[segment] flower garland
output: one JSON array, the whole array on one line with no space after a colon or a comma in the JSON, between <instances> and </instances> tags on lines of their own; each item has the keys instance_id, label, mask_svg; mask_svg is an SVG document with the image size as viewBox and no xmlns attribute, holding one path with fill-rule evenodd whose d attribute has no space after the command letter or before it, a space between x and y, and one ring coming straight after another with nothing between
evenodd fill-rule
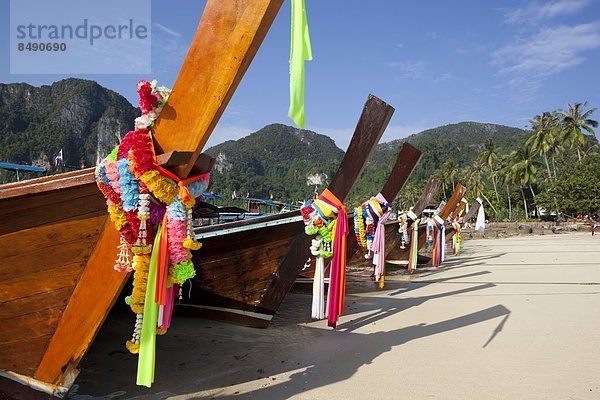
<instances>
[{"instance_id":1,"label":"flower garland","mask_svg":"<svg viewBox=\"0 0 600 400\"><path fill-rule=\"evenodd\" d=\"M354 212L354 228L358 243L363 247L367 249L367 254L364 255L365 259L372 260L374 271L373 275L380 288L384 288L385 276L385 229L384 224L388 220L391 210L392 204L388 202L382 194L378 194L361 204L361 206L356 208Z\"/></svg>"},{"instance_id":2,"label":"flower garland","mask_svg":"<svg viewBox=\"0 0 600 400\"><path fill-rule=\"evenodd\" d=\"M373 255L372 252L373 242L377 225L380 218L384 215L384 210L388 205L387 201L381 201L376 197L372 197L354 210L354 231L358 242L363 248L367 249L367 254L364 255L365 259L372 259Z\"/></svg>"},{"instance_id":3,"label":"flower garland","mask_svg":"<svg viewBox=\"0 0 600 400\"><path fill-rule=\"evenodd\" d=\"M346 257L346 236L348 232L346 209L340 200L330 190L326 189L317 199L306 202L300 210L305 224L305 233L310 236L315 235L310 248L311 254L316 257L315 275L313 281L312 311L311 316L316 319L328 318L328 325L335 328L338 317L344 310ZM324 292L324 281L325 259L332 256L327 301L325 305Z\"/></svg>"},{"instance_id":4,"label":"flower garland","mask_svg":"<svg viewBox=\"0 0 600 400\"><path fill-rule=\"evenodd\" d=\"M131 340L125 344L131 353L139 353L149 270L154 240L158 228L164 231L165 245L158 250L168 253L165 265L160 264L156 282L158 303L161 314L164 306L172 305L172 299L165 299L165 289L180 284L195 276L195 270L191 260L191 251L201 247L194 237L191 221L195 198L201 195L208 186L209 173L182 181L157 165L151 130L170 94L170 89L156 86L156 81L150 82L143 80L138 83L139 105L142 115L135 120L135 129L127 134L116 148L96 168L96 183L105 197L110 218L121 235L118 255L114 268L124 272L135 271L132 295L127 297L126 301L136 315L135 327ZM158 330L161 334L170 323L170 311L166 310L169 319L161 321Z\"/></svg>"}]
</instances>

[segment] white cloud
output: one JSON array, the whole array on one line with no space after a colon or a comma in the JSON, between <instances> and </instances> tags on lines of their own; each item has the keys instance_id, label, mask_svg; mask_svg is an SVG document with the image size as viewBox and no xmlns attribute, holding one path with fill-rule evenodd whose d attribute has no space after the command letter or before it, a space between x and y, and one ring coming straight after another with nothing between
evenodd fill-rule
<instances>
[{"instance_id":1,"label":"white cloud","mask_svg":"<svg viewBox=\"0 0 600 400\"><path fill-rule=\"evenodd\" d=\"M600 20L591 23L569 26L563 25L555 27L543 28L530 37L521 38L497 50L492 53L492 64L498 67L501 74L514 74L518 76L527 76L539 79L552 75L579 64L585 61L584 53L600 48Z\"/></svg>"},{"instance_id":2,"label":"white cloud","mask_svg":"<svg viewBox=\"0 0 600 400\"><path fill-rule=\"evenodd\" d=\"M534 23L545 19L549 19L560 16L577 13L591 3L591 0L554 0L556 1L546 2L541 4L536 2L525 8L520 8L513 10L507 12L504 17L504 21L508 23Z\"/></svg>"},{"instance_id":3,"label":"white cloud","mask_svg":"<svg viewBox=\"0 0 600 400\"><path fill-rule=\"evenodd\" d=\"M171 36L176 37L181 37L182 35L181 33L171 29L159 23L154 22L152 25L160 30L165 33Z\"/></svg>"},{"instance_id":4,"label":"white cloud","mask_svg":"<svg viewBox=\"0 0 600 400\"><path fill-rule=\"evenodd\" d=\"M430 39L434 40L438 38L438 36L436 32L428 32L426 36Z\"/></svg>"},{"instance_id":5,"label":"white cloud","mask_svg":"<svg viewBox=\"0 0 600 400\"><path fill-rule=\"evenodd\" d=\"M402 77L417 79L422 77L429 63L427 61L419 60L421 61L409 62L394 62L388 63L388 66L399 71L400 71Z\"/></svg>"}]
</instances>

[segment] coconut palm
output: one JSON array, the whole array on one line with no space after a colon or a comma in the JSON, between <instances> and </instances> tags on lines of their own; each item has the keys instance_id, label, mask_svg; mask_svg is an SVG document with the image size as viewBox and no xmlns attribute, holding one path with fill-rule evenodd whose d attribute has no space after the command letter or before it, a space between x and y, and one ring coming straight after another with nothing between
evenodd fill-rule
<instances>
[{"instance_id":1,"label":"coconut palm","mask_svg":"<svg viewBox=\"0 0 600 400\"><path fill-rule=\"evenodd\" d=\"M485 167L485 163L479 160L475 160L471 166L467 170L467 179L469 190L471 191L474 198L481 197L484 187L483 183L483 179Z\"/></svg>"},{"instance_id":2,"label":"coconut palm","mask_svg":"<svg viewBox=\"0 0 600 400\"><path fill-rule=\"evenodd\" d=\"M561 116L561 122L563 129L563 139L570 144L571 148L575 148L577 151L579 161L581 161L581 155L580 148L585 142L585 135L584 131L591 135L595 135L594 128L598 127L598 122L589 118L592 113L596 111L596 108L590 108L586 112L587 102L583 103L575 103L574 105L568 104L568 110L559 111L559 115Z\"/></svg>"},{"instance_id":3,"label":"coconut palm","mask_svg":"<svg viewBox=\"0 0 600 400\"><path fill-rule=\"evenodd\" d=\"M523 197L525 213L528 216L527 204L523 188L528 186L534 198L535 198L535 194L531 185L535 183L538 166L534 158L535 154L530 145L524 144L511 153L510 158L511 165L510 168L510 173L511 181L520 185L520 189Z\"/></svg>"},{"instance_id":4,"label":"coconut palm","mask_svg":"<svg viewBox=\"0 0 600 400\"><path fill-rule=\"evenodd\" d=\"M480 161L488 165L491 173L491 177L497 201L500 202L497 188L496 177L496 172L494 166L495 161L498 157L498 147L494 143L492 138L488 138L484 143L483 147L483 151L480 153L479 158Z\"/></svg>"},{"instance_id":5,"label":"coconut palm","mask_svg":"<svg viewBox=\"0 0 600 400\"><path fill-rule=\"evenodd\" d=\"M454 159L449 157L443 165L442 168L446 170L447 177L449 181L452 185L452 190L456 189L455 188L455 182L458 172L458 167Z\"/></svg>"},{"instance_id":6,"label":"coconut palm","mask_svg":"<svg viewBox=\"0 0 600 400\"><path fill-rule=\"evenodd\" d=\"M549 112L545 112L541 115L537 115L529 122L534 133L532 135L526 142L526 144L531 146L532 151L538 151L541 157L544 159L548 176L548 180L552 180L552 172L548 160L548 155L556 151L557 147L558 116Z\"/></svg>"},{"instance_id":7,"label":"coconut palm","mask_svg":"<svg viewBox=\"0 0 600 400\"><path fill-rule=\"evenodd\" d=\"M512 176L510 155L506 154L508 155L504 155L500 158L499 165L497 171L500 182L506 186L506 188L508 203L509 219L512 219L512 206L509 186L512 182Z\"/></svg>"}]
</instances>

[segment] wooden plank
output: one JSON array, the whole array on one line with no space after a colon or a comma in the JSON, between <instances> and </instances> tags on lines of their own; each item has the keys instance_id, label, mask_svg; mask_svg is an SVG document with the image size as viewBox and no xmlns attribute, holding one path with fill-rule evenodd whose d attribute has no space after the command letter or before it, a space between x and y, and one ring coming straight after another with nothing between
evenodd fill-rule
<instances>
[{"instance_id":1,"label":"wooden plank","mask_svg":"<svg viewBox=\"0 0 600 400\"><path fill-rule=\"evenodd\" d=\"M2 303L33 295L47 292L75 285L85 266L83 261L60 266L49 271L45 270L28 274L22 277L14 277L11 279L0 282L0 299L2 299Z\"/></svg>"},{"instance_id":2,"label":"wooden plank","mask_svg":"<svg viewBox=\"0 0 600 400\"><path fill-rule=\"evenodd\" d=\"M0 235L17 231L70 220L78 220L107 214L105 200L94 185L88 188L75 190L68 189L63 192L57 191L44 194L39 196L39 204L37 196L31 199L15 198L4 201L1 201L0 218L3 222L0 226Z\"/></svg>"},{"instance_id":3,"label":"wooden plank","mask_svg":"<svg viewBox=\"0 0 600 400\"><path fill-rule=\"evenodd\" d=\"M438 215L443 219L447 219L460 203L466 192L466 188L461 184L457 183L453 192L450 198Z\"/></svg>"},{"instance_id":4,"label":"wooden plank","mask_svg":"<svg viewBox=\"0 0 600 400\"><path fill-rule=\"evenodd\" d=\"M173 151L171 152L162 154L157 156L157 164L164 167L172 167L184 165L190 162L193 152L185 152ZM215 163L215 159L205 153L201 153L194 164L193 170L195 174L202 174L210 172Z\"/></svg>"},{"instance_id":5,"label":"wooden plank","mask_svg":"<svg viewBox=\"0 0 600 400\"><path fill-rule=\"evenodd\" d=\"M369 94L351 140L349 147L339 167L328 188L332 192L343 202L356 182L363 170L367 161L370 157L389 122L394 112L394 108L372 94Z\"/></svg>"},{"instance_id":6,"label":"wooden plank","mask_svg":"<svg viewBox=\"0 0 600 400\"><path fill-rule=\"evenodd\" d=\"M404 142L400 151L397 157L396 162L385 184L380 192L389 202L393 202L404 185L416 167L416 166L422 157L422 152L407 142Z\"/></svg>"},{"instance_id":7,"label":"wooden plank","mask_svg":"<svg viewBox=\"0 0 600 400\"><path fill-rule=\"evenodd\" d=\"M28 313L37 312L47 308L65 307L75 286L65 287L50 291L31 295L13 300L4 302L0 304L0 323L4 323L3 321L18 315L22 315Z\"/></svg>"},{"instance_id":8,"label":"wooden plank","mask_svg":"<svg viewBox=\"0 0 600 400\"><path fill-rule=\"evenodd\" d=\"M343 202L360 176L368 159L382 135L394 111L392 107L370 93L358 122L350 144L339 167L337 172L329 186L329 190L333 192L341 202ZM276 311L294 283L310 254L308 236L296 239L291 243L287 256L282 260L277 269L278 273L273 276L270 284L267 289L261 306L265 309ZM407 147L408 151L413 151Z\"/></svg>"},{"instance_id":9,"label":"wooden plank","mask_svg":"<svg viewBox=\"0 0 600 400\"><path fill-rule=\"evenodd\" d=\"M439 189L440 181L436 178L432 176L428 181L423 192L413 208L413 212L418 216L420 216L428 205L432 202L435 195Z\"/></svg>"},{"instance_id":10,"label":"wooden plank","mask_svg":"<svg viewBox=\"0 0 600 400\"><path fill-rule=\"evenodd\" d=\"M89 184L95 182L94 167L88 169L80 170L66 173L53 175L24 181L0 185L0 200L15 197L24 196L37 193Z\"/></svg>"},{"instance_id":11,"label":"wooden plank","mask_svg":"<svg viewBox=\"0 0 600 400\"><path fill-rule=\"evenodd\" d=\"M114 271L113 267L115 250L119 243L119 233L115 230L110 221L106 218L103 231L97 244L73 293L34 377L44 382L56 384L72 384L65 381L66 377L73 374L80 360L86 352L118 295L126 282L129 275Z\"/></svg>"},{"instance_id":12,"label":"wooden plank","mask_svg":"<svg viewBox=\"0 0 600 400\"><path fill-rule=\"evenodd\" d=\"M27 340L33 339L38 337L51 335L55 329L63 310L59 307L49 308L35 312L24 314L1 322L8 325L11 329L4 329L0 330L0 345L5 345Z\"/></svg>"},{"instance_id":13,"label":"wooden plank","mask_svg":"<svg viewBox=\"0 0 600 400\"><path fill-rule=\"evenodd\" d=\"M0 344L0 369L14 372L28 376L32 376L42 357L50 339L51 335L48 335L29 339L27 338L19 342Z\"/></svg>"},{"instance_id":14,"label":"wooden plank","mask_svg":"<svg viewBox=\"0 0 600 400\"><path fill-rule=\"evenodd\" d=\"M467 222L477 214L480 207L481 207L481 203L480 203L477 201L475 201L463 219L463 222Z\"/></svg>"},{"instance_id":15,"label":"wooden plank","mask_svg":"<svg viewBox=\"0 0 600 400\"><path fill-rule=\"evenodd\" d=\"M0 236L0 281L7 280L13 277L19 277L27 274L31 271L41 271L72 262L81 260L89 256L100 233L105 217L96 217L87 219L79 220L44 226L39 228L25 230Z\"/></svg>"},{"instance_id":16,"label":"wooden plank","mask_svg":"<svg viewBox=\"0 0 600 400\"><path fill-rule=\"evenodd\" d=\"M187 177L200 153L255 55L280 8L283 0L240 0L234 1L208 0L206 7L192 43L176 81L171 95L157 122L155 130L155 143L158 154L173 151L193 151L192 163L176 169L177 174L182 177Z\"/></svg>"}]
</instances>

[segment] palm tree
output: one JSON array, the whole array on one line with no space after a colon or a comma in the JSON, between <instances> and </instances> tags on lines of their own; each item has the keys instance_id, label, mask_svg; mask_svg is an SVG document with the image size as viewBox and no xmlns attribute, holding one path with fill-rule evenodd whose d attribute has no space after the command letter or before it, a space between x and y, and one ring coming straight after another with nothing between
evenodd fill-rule
<instances>
[{"instance_id":1,"label":"palm tree","mask_svg":"<svg viewBox=\"0 0 600 400\"><path fill-rule=\"evenodd\" d=\"M558 126L558 117L555 115L545 111L541 116L537 115L529 122L534 132L532 136L526 141L526 144L531 146L533 151L538 151L541 157L544 159L548 175L548 180L552 180L552 172L548 160L548 155L556 149L557 143L556 139Z\"/></svg>"},{"instance_id":2,"label":"palm tree","mask_svg":"<svg viewBox=\"0 0 600 400\"><path fill-rule=\"evenodd\" d=\"M444 200L447 200L447 194L446 189L449 182L449 175L443 165L442 166L442 167L434 173L434 176L439 179L440 182L442 186L443 196L444 194Z\"/></svg>"},{"instance_id":3,"label":"palm tree","mask_svg":"<svg viewBox=\"0 0 600 400\"><path fill-rule=\"evenodd\" d=\"M467 170L467 181L469 186L469 190L471 190L474 198L481 196L483 189L483 185L482 176L484 175L485 163L477 159Z\"/></svg>"},{"instance_id":4,"label":"palm tree","mask_svg":"<svg viewBox=\"0 0 600 400\"><path fill-rule=\"evenodd\" d=\"M559 113L562 118L563 132L563 139L571 144L571 148L575 148L577 151L579 161L581 161L580 147L585 143L585 138L586 134L582 131L584 130L591 135L595 135L593 128L598 127L598 122L589 118L592 113L596 111L596 108L591 108L585 112L587 102L583 103L575 103L574 105L568 104L568 110L562 110Z\"/></svg>"},{"instance_id":5,"label":"palm tree","mask_svg":"<svg viewBox=\"0 0 600 400\"><path fill-rule=\"evenodd\" d=\"M445 170L445 172L446 176L449 182L447 182L452 184L452 190L456 189L455 188L455 180L458 173L458 167L454 159L452 158L448 158L441 168Z\"/></svg>"},{"instance_id":6,"label":"palm tree","mask_svg":"<svg viewBox=\"0 0 600 400\"><path fill-rule=\"evenodd\" d=\"M497 171L499 177L501 181L506 187L507 197L508 201L509 219L510 221L512 218L512 206L509 186L512 181L512 177L510 155L503 155L500 160L499 167Z\"/></svg>"},{"instance_id":7,"label":"palm tree","mask_svg":"<svg viewBox=\"0 0 600 400\"><path fill-rule=\"evenodd\" d=\"M494 143L492 138L488 138L484 143L482 153L480 153L479 158L480 161L488 165L489 169L490 169L492 181L496 197L498 203L500 202L497 188L496 179L496 172L494 169L494 162L498 157L498 147Z\"/></svg>"},{"instance_id":8,"label":"palm tree","mask_svg":"<svg viewBox=\"0 0 600 400\"><path fill-rule=\"evenodd\" d=\"M523 198L526 217L529 215L525 195L523 188L528 186L534 198L535 198L535 194L531 185L536 182L537 167L537 163L534 159L534 153L530 145L524 144L511 153L510 158L511 163L510 170L511 181L520 185L520 188Z\"/></svg>"}]
</instances>

